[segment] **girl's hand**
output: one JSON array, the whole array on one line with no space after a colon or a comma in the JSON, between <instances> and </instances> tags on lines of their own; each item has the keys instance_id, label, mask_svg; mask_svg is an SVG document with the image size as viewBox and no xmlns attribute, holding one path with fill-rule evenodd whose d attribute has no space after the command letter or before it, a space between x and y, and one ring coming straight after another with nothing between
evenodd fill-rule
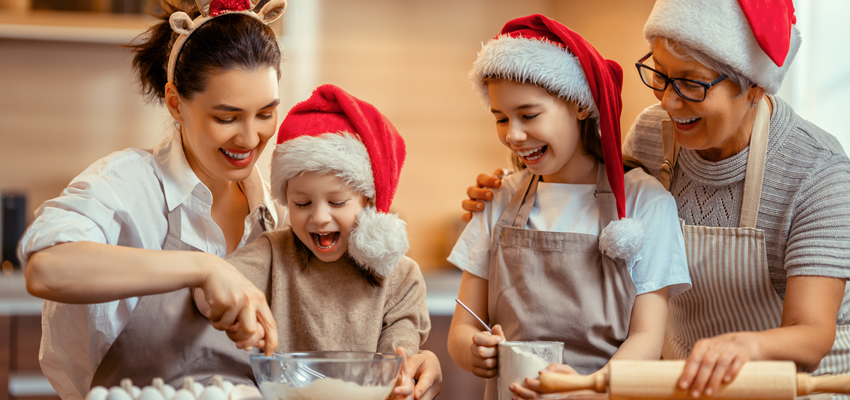
<instances>
[{"instance_id":1,"label":"girl's hand","mask_svg":"<svg viewBox=\"0 0 850 400\"><path fill-rule=\"evenodd\" d=\"M759 342L753 339L752 332L736 332L699 340L696 344L687 361L679 382L680 389L690 390L690 395L694 398L698 398L703 395L710 397L714 395L721 383L729 383L735 378L747 361L761 359Z\"/></svg>"},{"instance_id":2,"label":"girl's hand","mask_svg":"<svg viewBox=\"0 0 850 400\"><path fill-rule=\"evenodd\" d=\"M510 389L514 394L513 399L539 399L544 392L540 388L540 379L526 378L523 385L514 383L510 385ZM549 373L549 372L573 375L579 375L571 366L563 364L550 364L538 373L540 374ZM588 393L586 394L595 394L595 392L582 390L582 391L563 392L558 394L563 396Z\"/></svg>"},{"instance_id":3,"label":"girl's hand","mask_svg":"<svg viewBox=\"0 0 850 400\"><path fill-rule=\"evenodd\" d=\"M403 347L398 347L396 350L396 354L401 355L403 358L402 364L397 378L396 385L390 397L391 400L414 400L414 391L415 383L413 379L413 369L411 365L408 361L408 358Z\"/></svg>"},{"instance_id":4,"label":"girl's hand","mask_svg":"<svg viewBox=\"0 0 850 400\"><path fill-rule=\"evenodd\" d=\"M255 345L260 341L256 339L258 326L262 326L263 332L265 355L272 355L277 346L277 328L264 294L249 280L234 267L226 261L214 255L199 253L202 259L203 266L208 273L200 285L209 308L205 315L216 329L226 330L229 338L237 343L242 342L248 347Z\"/></svg>"},{"instance_id":5,"label":"girl's hand","mask_svg":"<svg viewBox=\"0 0 850 400\"><path fill-rule=\"evenodd\" d=\"M483 331L473 335L471 348L472 358L472 371L474 375L484 378L491 378L497 375L498 371L498 359L497 361L498 350L497 345L504 340L504 333L500 325L496 324L492 329L495 334L491 334L487 331Z\"/></svg>"},{"instance_id":6,"label":"girl's hand","mask_svg":"<svg viewBox=\"0 0 850 400\"><path fill-rule=\"evenodd\" d=\"M502 179L514 171L498 169L494 171L493 175L481 174L477 177L477 182L475 186L470 186L467 191L469 199L462 202L462 208L468 212L462 215L462 221L469 222L472 218L472 212L479 212L484 210L484 203L481 201L490 201L493 197L493 192L486 188L500 188Z\"/></svg>"}]
</instances>

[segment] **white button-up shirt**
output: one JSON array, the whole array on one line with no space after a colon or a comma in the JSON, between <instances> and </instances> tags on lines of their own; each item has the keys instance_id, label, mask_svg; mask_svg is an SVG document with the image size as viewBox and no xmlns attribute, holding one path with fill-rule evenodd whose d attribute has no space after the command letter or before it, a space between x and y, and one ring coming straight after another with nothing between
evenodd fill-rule
<instances>
[{"instance_id":1,"label":"white button-up shirt","mask_svg":"<svg viewBox=\"0 0 850 400\"><path fill-rule=\"evenodd\" d=\"M211 217L212 196L209 190L196 176L186 160L179 134L173 134L150 151L132 148L113 153L93 164L73 180L59 197L45 202L35 213L36 219L23 236L17 253L24 266L32 253L59 243L87 241L138 248L162 250L168 229L167 214L178 206L182 208L181 241L208 253L223 257L227 254L225 236ZM130 320L139 298L135 297L101 304L80 305L45 301L43 306L40 363L43 372L62 399L82 399L87 394L96 369L112 344ZM264 224L271 230L277 225L278 213L256 166L248 179L240 183L248 201L250 213L245 219L244 232L239 247L251 242L264 231Z\"/></svg>"}]
</instances>

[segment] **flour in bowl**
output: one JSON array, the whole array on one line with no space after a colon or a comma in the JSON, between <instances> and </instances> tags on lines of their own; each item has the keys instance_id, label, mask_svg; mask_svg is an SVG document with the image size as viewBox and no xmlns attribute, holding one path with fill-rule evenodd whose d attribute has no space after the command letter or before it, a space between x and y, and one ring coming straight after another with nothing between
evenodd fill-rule
<instances>
[{"instance_id":1,"label":"flour in bowl","mask_svg":"<svg viewBox=\"0 0 850 400\"><path fill-rule=\"evenodd\" d=\"M296 387L287 384L272 382L262 382L260 388L266 400L319 400L343 398L350 400L383 400L389 396L393 386L361 386L353 382L349 382L331 378L317 380L308 385L301 387Z\"/></svg>"}]
</instances>

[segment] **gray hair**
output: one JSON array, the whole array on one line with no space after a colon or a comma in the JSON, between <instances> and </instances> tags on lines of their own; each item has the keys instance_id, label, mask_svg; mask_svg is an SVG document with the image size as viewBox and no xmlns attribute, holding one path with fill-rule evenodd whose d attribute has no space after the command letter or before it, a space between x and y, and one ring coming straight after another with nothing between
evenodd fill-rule
<instances>
[{"instance_id":1,"label":"gray hair","mask_svg":"<svg viewBox=\"0 0 850 400\"><path fill-rule=\"evenodd\" d=\"M682 60L687 61L694 60L714 71L726 76L738 85L740 89L739 95L743 94L746 89L756 86L754 82L728 65L715 60L701 51L692 48L682 43L666 37L658 37L650 38L650 51L654 50L653 46L657 38L660 43L664 45L672 55Z\"/></svg>"}]
</instances>

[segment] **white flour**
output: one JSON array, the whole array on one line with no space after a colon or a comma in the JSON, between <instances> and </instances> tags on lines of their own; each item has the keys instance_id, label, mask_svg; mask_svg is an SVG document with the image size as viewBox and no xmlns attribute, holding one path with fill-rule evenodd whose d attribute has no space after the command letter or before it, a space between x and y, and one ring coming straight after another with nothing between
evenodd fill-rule
<instances>
[{"instance_id":1,"label":"white flour","mask_svg":"<svg viewBox=\"0 0 850 400\"><path fill-rule=\"evenodd\" d=\"M499 346L499 387L500 399L504 400L512 398L513 393L509 388L511 384L515 383L519 385L523 383L526 377L537 378L539 371L550 364L550 362L530 352L522 350L514 346Z\"/></svg>"},{"instance_id":2,"label":"white flour","mask_svg":"<svg viewBox=\"0 0 850 400\"><path fill-rule=\"evenodd\" d=\"M350 400L383 400L389 396L393 386L361 386L353 382L349 382L331 378L315 380L312 384L302 387L295 387L291 385L273 382L262 382L260 388L266 400L320 400L344 398Z\"/></svg>"}]
</instances>

